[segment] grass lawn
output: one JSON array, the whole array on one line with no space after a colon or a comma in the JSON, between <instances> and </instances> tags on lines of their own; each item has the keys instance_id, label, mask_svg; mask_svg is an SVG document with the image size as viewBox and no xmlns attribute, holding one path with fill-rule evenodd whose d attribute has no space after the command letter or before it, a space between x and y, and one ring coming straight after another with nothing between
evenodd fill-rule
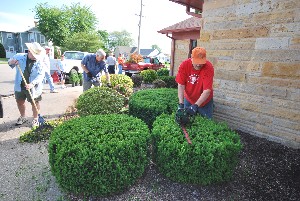
<instances>
[{"instance_id":1,"label":"grass lawn","mask_svg":"<svg viewBox=\"0 0 300 201\"><path fill-rule=\"evenodd\" d=\"M6 58L0 58L0 64L7 64L8 59Z\"/></svg>"}]
</instances>

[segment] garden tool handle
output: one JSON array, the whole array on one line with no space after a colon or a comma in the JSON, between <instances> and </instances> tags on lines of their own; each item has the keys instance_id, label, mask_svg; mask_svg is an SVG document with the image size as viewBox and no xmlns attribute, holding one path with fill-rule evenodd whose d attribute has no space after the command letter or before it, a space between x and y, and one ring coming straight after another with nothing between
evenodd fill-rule
<instances>
[{"instance_id":1,"label":"garden tool handle","mask_svg":"<svg viewBox=\"0 0 300 201\"><path fill-rule=\"evenodd\" d=\"M184 125L181 125L181 127L185 135L185 137L188 143L191 144L192 144L192 143L190 139L187 131Z\"/></svg>"},{"instance_id":2,"label":"garden tool handle","mask_svg":"<svg viewBox=\"0 0 300 201\"><path fill-rule=\"evenodd\" d=\"M38 114L39 112L39 111L35 102L31 93L30 89L27 89L31 98L32 102L33 103L35 108L37 112ZM18 69L20 73L25 84L25 88L27 84L27 82L25 78L19 65L17 64Z\"/></svg>"}]
</instances>

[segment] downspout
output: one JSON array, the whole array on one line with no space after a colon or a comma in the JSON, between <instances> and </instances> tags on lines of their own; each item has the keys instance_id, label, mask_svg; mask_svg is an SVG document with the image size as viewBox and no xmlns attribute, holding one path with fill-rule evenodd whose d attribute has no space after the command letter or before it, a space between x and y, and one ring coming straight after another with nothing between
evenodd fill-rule
<instances>
[{"instance_id":1,"label":"downspout","mask_svg":"<svg viewBox=\"0 0 300 201\"><path fill-rule=\"evenodd\" d=\"M171 55L171 66L169 75L172 76L174 75L174 70L175 54L175 38L171 37L167 32L166 36L171 39L172 39Z\"/></svg>"}]
</instances>

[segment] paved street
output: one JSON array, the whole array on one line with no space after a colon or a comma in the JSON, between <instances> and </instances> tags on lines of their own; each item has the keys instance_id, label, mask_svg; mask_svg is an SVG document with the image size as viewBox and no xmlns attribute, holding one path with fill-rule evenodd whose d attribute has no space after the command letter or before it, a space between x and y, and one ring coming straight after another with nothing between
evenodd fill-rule
<instances>
[{"instance_id":1,"label":"paved street","mask_svg":"<svg viewBox=\"0 0 300 201\"><path fill-rule=\"evenodd\" d=\"M30 130L30 123L32 119L32 112L30 103L26 101L26 114L29 120L28 124L17 127L14 125L16 121L19 116L19 114L13 94L15 92L13 91L14 83L15 69L11 69L8 65L4 64L0 64L0 94L3 96L4 118L0 119L0 141L18 136L21 130ZM46 93L42 95L41 108L41 114L46 120L56 118L63 114L69 106L73 104L74 100L79 97L82 92L82 86L71 87L71 85L67 85L67 88L61 90L59 85L55 85L59 93L50 93L49 85L44 83L44 88Z\"/></svg>"}]
</instances>

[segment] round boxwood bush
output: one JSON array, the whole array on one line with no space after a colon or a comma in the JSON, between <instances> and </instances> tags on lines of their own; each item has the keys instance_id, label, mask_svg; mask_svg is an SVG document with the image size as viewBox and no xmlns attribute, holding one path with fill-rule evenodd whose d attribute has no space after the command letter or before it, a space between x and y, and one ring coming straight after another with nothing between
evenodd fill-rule
<instances>
[{"instance_id":1,"label":"round boxwood bush","mask_svg":"<svg viewBox=\"0 0 300 201\"><path fill-rule=\"evenodd\" d=\"M149 84L153 82L156 78L157 80L158 75L157 77L157 72L155 70L151 69L149 69L141 71L140 75L143 77L143 81L145 84Z\"/></svg>"},{"instance_id":2,"label":"round boxwood bush","mask_svg":"<svg viewBox=\"0 0 300 201\"><path fill-rule=\"evenodd\" d=\"M153 151L153 155L159 170L161 172L167 177L174 181L185 183L205 185L227 181L231 178L238 161L238 155L242 148L239 136L237 133L229 129L227 125L223 123L218 123L203 117L197 116L192 124L186 128L187 131L192 144L188 144L187 140L180 126L174 121L174 115L163 114L156 119L153 125L152 133L154 145Z\"/></svg>"},{"instance_id":3,"label":"round boxwood bush","mask_svg":"<svg viewBox=\"0 0 300 201\"><path fill-rule=\"evenodd\" d=\"M166 88L159 88L155 89L147 89L138 91L133 94L129 99L129 114L133 116L137 117L143 120L149 126L150 130L154 121L156 117L163 113L170 114L176 111L178 103L178 97L176 89Z\"/></svg>"},{"instance_id":4,"label":"round boxwood bush","mask_svg":"<svg viewBox=\"0 0 300 201\"><path fill-rule=\"evenodd\" d=\"M114 89L123 95L127 98L133 93L133 86L134 84L132 80L129 76L121 74L111 74L110 77L110 81L113 89ZM106 80L106 76L104 75L102 76L101 77L101 81L103 84L103 86L106 86L107 82Z\"/></svg>"},{"instance_id":5,"label":"round boxwood bush","mask_svg":"<svg viewBox=\"0 0 300 201\"><path fill-rule=\"evenodd\" d=\"M123 191L131 185L135 183L137 179L141 177L149 163L149 151L150 133L146 124L139 119L123 114L111 114L109 115L93 115L72 119L55 128L50 137L48 151L51 170L61 188L66 191L74 195L99 196L104 196Z\"/></svg>"},{"instance_id":6,"label":"round boxwood bush","mask_svg":"<svg viewBox=\"0 0 300 201\"><path fill-rule=\"evenodd\" d=\"M93 115L98 114L102 114L119 113L124 105L124 101L125 101L123 96L115 90L107 87L95 87L85 91L84 93L80 95L76 103L76 107L78 111L78 115L81 116Z\"/></svg>"}]
</instances>

